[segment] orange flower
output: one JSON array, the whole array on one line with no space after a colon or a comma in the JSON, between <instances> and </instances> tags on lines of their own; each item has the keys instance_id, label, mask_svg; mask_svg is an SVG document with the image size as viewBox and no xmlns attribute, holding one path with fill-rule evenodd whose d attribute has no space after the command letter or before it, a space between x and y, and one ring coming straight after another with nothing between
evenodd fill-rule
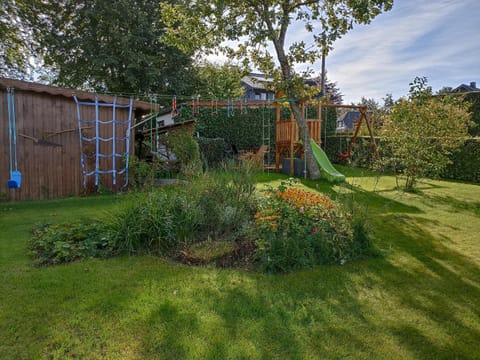
<instances>
[{"instance_id":1,"label":"orange flower","mask_svg":"<svg viewBox=\"0 0 480 360\"><path fill-rule=\"evenodd\" d=\"M321 206L330 209L334 207L331 201L327 196L316 194L300 189L289 188L286 190L277 192L277 195L282 199L287 201L293 205L299 208L303 206Z\"/></svg>"}]
</instances>

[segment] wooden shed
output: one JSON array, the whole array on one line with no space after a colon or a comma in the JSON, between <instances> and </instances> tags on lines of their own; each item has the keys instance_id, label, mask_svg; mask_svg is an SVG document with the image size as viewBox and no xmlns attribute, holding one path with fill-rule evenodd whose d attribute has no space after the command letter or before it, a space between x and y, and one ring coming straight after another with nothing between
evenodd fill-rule
<instances>
[{"instance_id":1,"label":"wooden shed","mask_svg":"<svg viewBox=\"0 0 480 360\"><path fill-rule=\"evenodd\" d=\"M94 119L107 121L113 118L120 124L131 116L132 124L143 115L150 112L151 106L148 102L133 101L131 115L129 107L125 107L131 100L81 91L4 78L0 78L0 200L26 200L49 199L83 194L92 189L93 178L89 177L85 188L83 170L91 171L92 162L87 156L82 170L81 153L98 152L110 153L107 144L99 144L95 150L95 144L84 144L81 151L81 140L79 128L79 116L90 121ZM110 127L86 123L80 125L85 139L94 135L106 138L125 135L127 129L125 124ZM21 187L16 189L9 186L10 172L13 153L11 123L12 106L14 106L16 131L16 159L18 170L21 174ZM112 174L104 174L101 179L100 185L111 190L118 190L122 184L121 173L115 186L112 181ZM97 164L109 168L113 166L107 162L126 161L123 159L115 160L97 157ZM97 99L97 106L84 106L82 110L78 108L73 96L82 102L93 102ZM129 152L133 155L134 143L132 131ZM125 151L118 142L115 152ZM106 105L113 103L119 104L117 108Z\"/></svg>"}]
</instances>

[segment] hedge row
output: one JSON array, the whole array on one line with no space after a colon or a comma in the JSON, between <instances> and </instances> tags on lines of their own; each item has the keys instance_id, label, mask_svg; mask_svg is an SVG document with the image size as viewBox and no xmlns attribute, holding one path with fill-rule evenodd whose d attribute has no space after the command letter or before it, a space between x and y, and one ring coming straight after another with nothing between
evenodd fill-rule
<instances>
[{"instance_id":1,"label":"hedge row","mask_svg":"<svg viewBox=\"0 0 480 360\"><path fill-rule=\"evenodd\" d=\"M480 138L474 138L466 141L464 145L456 152L451 157L452 163L443 171L442 178L475 182L480 183ZM357 140L358 145L353 147L352 156L352 162L354 166L365 167L371 167L373 158L372 155L372 148L364 145L371 143L369 137L359 137ZM335 163L340 163L345 162L338 155L347 151L350 137L342 136L332 136L327 138L327 141L324 143L326 152L331 161ZM382 141L377 139L377 142L380 146ZM382 156L388 156L388 154L382 154Z\"/></svg>"},{"instance_id":2,"label":"hedge row","mask_svg":"<svg viewBox=\"0 0 480 360\"><path fill-rule=\"evenodd\" d=\"M467 141L459 151L453 154L452 159L453 163L447 167L442 175L443 178L475 182L480 183L480 138L476 138Z\"/></svg>"},{"instance_id":3,"label":"hedge row","mask_svg":"<svg viewBox=\"0 0 480 360\"><path fill-rule=\"evenodd\" d=\"M229 158L232 150L228 145L223 138L212 138L199 137L197 140L202 161L207 167L212 168L216 168Z\"/></svg>"},{"instance_id":4,"label":"hedge row","mask_svg":"<svg viewBox=\"0 0 480 360\"><path fill-rule=\"evenodd\" d=\"M475 126L469 129L469 134L472 136L480 136L480 92L472 92L465 95L465 101L469 102L470 103L469 110L472 114L472 119L475 124Z\"/></svg>"},{"instance_id":5,"label":"hedge row","mask_svg":"<svg viewBox=\"0 0 480 360\"><path fill-rule=\"evenodd\" d=\"M206 107L201 107L195 115L190 107L183 107L176 121L179 122L194 118L196 121L196 126L195 130L200 137L214 139L222 138L228 146L233 146L239 150L248 150L257 148L264 144L269 140L272 150L274 150L275 144L275 135L276 109L274 104L270 104L263 107L243 107L241 110L238 106L228 109L224 108ZM327 109L327 136L335 132L337 118L335 109ZM316 118L317 114L317 106L310 106L307 112L309 118ZM290 111L288 107L282 107L281 119L290 118ZM326 132L322 132L323 138Z\"/></svg>"}]
</instances>

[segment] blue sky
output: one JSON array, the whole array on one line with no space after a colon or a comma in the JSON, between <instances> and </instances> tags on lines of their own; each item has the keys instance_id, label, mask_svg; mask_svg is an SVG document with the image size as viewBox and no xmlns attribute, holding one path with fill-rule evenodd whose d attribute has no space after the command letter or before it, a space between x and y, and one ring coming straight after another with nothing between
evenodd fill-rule
<instances>
[{"instance_id":1,"label":"blue sky","mask_svg":"<svg viewBox=\"0 0 480 360\"><path fill-rule=\"evenodd\" d=\"M379 101L389 92L396 99L407 94L409 89L409 83L417 76L425 76L435 92L444 86L455 87L463 83L468 84L474 80L480 88L480 0L394 0L393 9L378 16L368 25L357 25L341 39L334 43L326 62L329 80L337 83L339 89L344 95L344 103L357 102L363 97L375 99ZM312 43L311 35L305 31L302 23L292 24L288 34L288 42L304 40L307 44ZM298 66L297 71L308 67L314 70L317 76L320 72L320 62L313 64ZM221 62L226 57L216 56L209 59Z\"/></svg>"},{"instance_id":2,"label":"blue sky","mask_svg":"<svg viewBox=\"0 0 480 360\"><path fill-rule=\"evenodd\" d=\"M455 87L463 83L468 84L474 80L480 88L480 0L436 0L432 1L412 0L396 0L391 11L381 14L368 25L358 25L341 39L336 42L326 61L328 78L336 83L343 94L345 103L358 102L362 96L380 100L388 93L392 93L395 99L408 93L409 83L417 76L426 76L434 92L445 86ZM321 64L315 63L312 68L319 69ZM295 33L295 27L291 33Z\"/></svg>"}]
</instances>

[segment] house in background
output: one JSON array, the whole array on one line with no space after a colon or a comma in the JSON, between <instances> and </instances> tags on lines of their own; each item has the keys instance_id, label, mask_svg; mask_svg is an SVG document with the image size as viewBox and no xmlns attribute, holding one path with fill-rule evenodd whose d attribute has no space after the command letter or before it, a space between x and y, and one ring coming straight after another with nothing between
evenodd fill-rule
<instances>
[{"instance_id":1,"label":"house in background","mask_svg":"<svg viewBox=\"0 0 480 360\"><path fill-rule=\"evenodd\" d=\"M470 85L462 84L452 90L451 89L451 93L460 93L475 92L480 91L480 88L477 88L476 86L476 82L470 82Z\"/></svg>"},{"instance_id":2,"label":"house in background","mask_svg":"<svg viewBox=\"0 0 480 360\"><path fill-rule=\"evenodd\" d=\"M337 125L336 132L339 133L349 133L353 132L354 129L356 124L359 119L361 114L360 111L348 111L339 117L337 121Z\"/></svg>"},{"instance_id":3,"label":"house in background","mask_svg":"<svg viewBox=\"0 0 480 360\"><path fill-rule=\"evenodd\" d=\"M243 77L241 81L241 85L245 88L245 96L244 94L246 100L273 100L275 97L275 93L273 89L269 89L269 85L273 83L273 78L268 78L263 74L256 73L252 73Z\"/></svg>"}]
</instances>

